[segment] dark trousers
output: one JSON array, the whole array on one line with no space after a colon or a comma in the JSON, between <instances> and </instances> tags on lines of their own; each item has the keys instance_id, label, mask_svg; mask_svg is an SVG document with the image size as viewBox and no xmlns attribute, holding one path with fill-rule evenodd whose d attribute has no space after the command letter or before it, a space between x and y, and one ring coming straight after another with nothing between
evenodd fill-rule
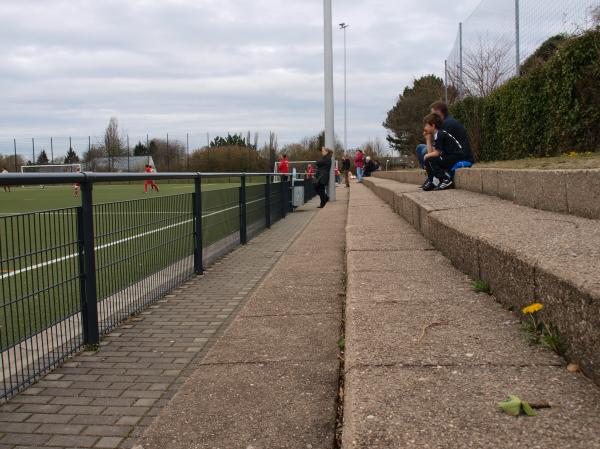
<instances>
[{"instance_id":1,"label":"dark trousers","mask_svg":"<svg viewBox=\"0 0 600 449\"><path fill-rule=\"evenodd\" d=\"M450 178L452 177L449 171L458 161L462 160L461 158L453 155L449 155L441 157L431 157L425 160L425 168L427 172L429 180L433 180L434 177L440 179Z\"/></svg>"},{"instance_id":2,"label":"dark trousers","mask_svg":"<svg viewBox=\"0 0 600 449\"><path fill-rule=\"evenodd\" d=\"M320 183L316 185L316 191L320 198L320 202L323 206L328 199L329 199L327 194L326 193L326 185Z\"/></svg>"}]
</instances>

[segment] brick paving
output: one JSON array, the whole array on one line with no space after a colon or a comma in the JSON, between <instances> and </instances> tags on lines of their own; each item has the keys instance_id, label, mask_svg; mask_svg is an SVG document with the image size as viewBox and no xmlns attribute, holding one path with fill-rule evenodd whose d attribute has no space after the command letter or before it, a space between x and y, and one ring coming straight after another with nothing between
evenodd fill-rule
<instances>
[{"instance_id":1,"label":"brick paving","mask_svg":"<svg viewBox=\"0 0 600 449\"><path fill-rule=\"evenodd\" d=\"M80 353L0 407L0 449L69 448L131 448L136 440L191 375L210 346L222 333L246 299L312 218L315 211L313 202L279 222L244 246L224 257L207 269L205 275L192 279L151 307L122 325L104 339L98 351Z\"/></svg>"}]
</instances>

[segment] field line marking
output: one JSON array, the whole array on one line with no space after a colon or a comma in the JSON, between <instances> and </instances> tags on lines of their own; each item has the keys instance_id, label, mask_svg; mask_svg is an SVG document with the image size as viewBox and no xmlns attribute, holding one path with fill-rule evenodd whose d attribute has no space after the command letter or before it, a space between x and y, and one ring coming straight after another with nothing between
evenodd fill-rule
<instances>
[{"instance_id":1,"label":"field line marking","mask_svg":"<svg viewBox=\"0 0 600 449\"><path fill-rule=\"evenodd\" d=\"M181 222L150 231L95 247L95 250L101 250L123 243L144 237L183 225L194 221L192 218ZM78 252L72 254L34 265L4 274L0 275L0 280L16 276L20 274L28 272L74 258L78 256ZM239 204L232 207L208 214L202 215L202 218L204 218L212 216L239 208ZM247 202L248 205L259 201L263 201L263 199Z\"/></svg>"}]
</instances>

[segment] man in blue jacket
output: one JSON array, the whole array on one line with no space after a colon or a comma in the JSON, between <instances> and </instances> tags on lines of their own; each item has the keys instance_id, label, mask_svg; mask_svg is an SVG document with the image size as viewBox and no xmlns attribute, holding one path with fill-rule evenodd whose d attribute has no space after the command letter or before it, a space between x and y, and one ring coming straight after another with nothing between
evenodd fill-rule
<instances>
[{"instance_id":1,"label":"man in blue jacket","mask_svg":"<svg viewBox=\"0 0 600 449\"><path fill-rule=\"evenodd\" d=\"M463 125L448 113L448 106L442 101L435 101L430 107L430 112L440 117L443 122L441 128L443 130L447 132L455 138L461 144L465 158L464 160L473 163L474 161L467 133ZM417 146L416 153L421 168L425 168L424 157L427 152L427 145L422 144Z\"/></svg>"}]
</instances>

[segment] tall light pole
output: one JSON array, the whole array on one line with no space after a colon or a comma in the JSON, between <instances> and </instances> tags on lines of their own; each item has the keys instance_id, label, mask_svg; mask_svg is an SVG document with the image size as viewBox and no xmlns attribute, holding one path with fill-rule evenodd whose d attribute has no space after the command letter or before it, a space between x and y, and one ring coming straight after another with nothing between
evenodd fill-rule
<instances>
[{"instance_id":1,"label":"tall light pole","mask_svg":"<svg viewBox=\"0 0 600 449\"><path fill-rule=\"evenodd\" d=\"M346 29L351 25L344 23L340 23L339 26L343 30L344 38L344 150L345 154L348 150L347 139L347 50Z\"/></svg>"},{"instance_id":2,"label":"tall light pole","mask_svg":"<svg viewBox=\"0 0 600 449\"><path fill-rule=\"evenodd\" d=\"M515 0L515 39L516 61L516 76L519 77L520 75L520 13L519 0Z\"/></svg>"},{"instance_id":3,"label":"tall light pole","mask_svg":"<svg viewBox=\"0 0 600 449\"><path fill-rule=\"evenodd\" d=\"M330 180L328 190L328 194L331 201L336 201L335 188L335 144L334 121L333 65L333 38L332 15L332 0L324 0L324 92L325 96L324 100L325 124L325 146L334 152L330 173Z\"/></svg>"}]
</instances>

